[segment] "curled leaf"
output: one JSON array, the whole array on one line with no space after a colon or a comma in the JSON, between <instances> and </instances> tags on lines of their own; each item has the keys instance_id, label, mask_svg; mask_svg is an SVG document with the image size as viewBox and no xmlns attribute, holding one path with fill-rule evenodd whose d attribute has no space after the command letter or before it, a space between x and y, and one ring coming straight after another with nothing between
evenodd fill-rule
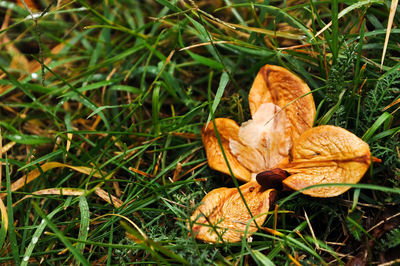
<instances>
[{"instance_id":1,"label":"curled leaf","mask_svg":"<svg viewBox=\"0 0 400 266\"><path fill-rule=\"evenodd\" d=\"M279 166L291 175L283 181L283 184L292 189L297 190L313 185L331 183L349 183L353 184L358 183L369 167L371 159L371 156L368 144L350 132L340 127L326 125L313 128L303 133L293 146L288 163ZM331 197L339 195L350 189L350 186L325 186L304 190L302 193L315 197Z\"/></svg>"},{"instance_id":2,"label":"curled leaf","mask_svg":"<svg viewBox=\"0 0 400 266\"><path fill-rule=\"evenodd\" d=\"M249 101L251 113L253 116L261 106L266 103L272 103L283 109L287 116L290 122L290 135L293 141L297 139L304 131L312 127L316 111L314 101L308 85L300 78L282 67L270 65L264 65L259 71L254 81L249 94Z\"/></svg>"},{"instance_id":3,"label":"curled leaf","mask_svg":"<svg viewBox=\"0 0 400 266\"><path fill-rule=\"evenodd\" d=\"M223 149L232 170L236 178L242 181L248 182L251 178L251 172L247 168L242 165L232 153L229 147L229 140L231 139L239 141L239 126L233 120L225 118L218 118L214 120L219 133ZM214 130L214 127L212 123L209 123L208 126L203 128L202 133L202 140L206 150L208 165L213 169L221 172L226 174L230 174L228 167L224 158Z\"/></svg>"},{"instance_id":4,"label":"curled leaf","mask_svg":"<svg viewBox=\"0 0 400 266\"><path fill-rule=\"evenodd\" d=\"M256 181L252 181L239 187L249 208L255 220L253 220L240 195L237 188L218 188L208 193L203 199L200 205L190 218L193 223L192 229L198 239L209 242L235 242L240 241L243 236L247 237L257 231L256 223L260 227L266 219L270 204L274 199L276 192L274 189L264 190ZM250 221L250 225L246 232L246 227Z\"/></svg>"}]
</instances>

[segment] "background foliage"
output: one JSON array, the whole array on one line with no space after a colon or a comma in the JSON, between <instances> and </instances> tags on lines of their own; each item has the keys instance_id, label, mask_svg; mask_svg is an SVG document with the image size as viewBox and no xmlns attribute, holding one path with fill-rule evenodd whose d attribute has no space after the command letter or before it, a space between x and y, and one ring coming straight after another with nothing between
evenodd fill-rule
<instances>
[{"instance_id":1,"label":"background foliage","mask_svg":"<svg viewBox=\"0 0 400 266\"><path fill-rule=\"evenodd\" d=\"M14 2L0 0L0 119L1 137L1 200L0 263L45 264L80 263L85 264L128 264L138 262L172 264L271 264L299 263L304 264L345 263L395 263L400 253L399 232L400 217L399 84L399 17L395 15L387 46L385 40L390 13L398 12L397 6L390 11L391 1L303 1L167 0L117 1L57 1L42 0ZM373 165L361 184L343 195L332 199L314 199L295 193L281 192L277 225L272 212L264 226L277 229L283 235L275 236L263 231L254 235L251 242L207 244L194 240L186 226L187 219L205 194L216 187L233 186L231 179L208 168L199 130L213 111L216 117L229 117L241 123L250 117L247 98L249 88L259 68L267 63L281 65L302 77L312 89L318 110L316 125L331 124L346 128L369 143L374 156L382 159L382 163ZM382 50L386 45L387 50L381 67Z\"/></svg>"}]
</instances>

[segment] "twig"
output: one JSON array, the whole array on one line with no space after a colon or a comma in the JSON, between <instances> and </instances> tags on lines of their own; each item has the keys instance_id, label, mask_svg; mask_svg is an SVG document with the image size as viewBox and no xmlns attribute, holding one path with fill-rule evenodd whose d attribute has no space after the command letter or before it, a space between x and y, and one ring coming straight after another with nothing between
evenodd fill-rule
<instances>
[{"instance_id":1,"label":"twig","mask_svg":"<svg viewBox=\"0 0 400 266\"><path fill-rule=\"evenodd\" d=\"M27 5L24 0L22 0L22 2L24 6L27 10L31 16L35 24L35 31L37 38L39 50L39 58L38 60L41 66L41 84L44 88L45 86L45 75L44 58L42 46L41 37L41 32L39 29L38 20L44 16L48 11L52 5L51 2L39 16L34 14L33 13Z\"/></svg>"}]
</instances>

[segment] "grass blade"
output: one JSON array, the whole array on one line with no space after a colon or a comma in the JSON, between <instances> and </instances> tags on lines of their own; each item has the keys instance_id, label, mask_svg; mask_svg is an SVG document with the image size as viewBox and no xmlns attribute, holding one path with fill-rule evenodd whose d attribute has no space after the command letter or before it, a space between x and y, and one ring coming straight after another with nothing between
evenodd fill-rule
<instances>
[{"instance_id":1,"label":"grass blade","mask_svg":"<svg viewBox=\"0 0 400 266\"><path fill-rule=\"evenodd\" d=\"M8 160L8 159L7 155L5 159L6 161L5 165L6 173L6 177L7 197L7 201L8 223L8 235L10 243L11 252L14 259L14 263L18 265L20 264L19 251L14 224L14 220L12 202L12 197L10 176Z\"/></svg>"},{"instance_id":2,"label":"grass blade","mask_svg":"<svg viewBox=\"0 0 400 266\"><path fill-rule=\"evenodd\" d=\"M229 75L225 72L223 72L221 76L218 88L212 105L211 110L212 114L213 112L214 114L219 104L224 92L227 85L229 81ZM207 126L211 119L211 113L210 113L207 120L206 124Z\"/></svg>"},{"instance_id":3,"label":"grass blade","mask_svg":"<svg viewBox=\"0 0 400 266\"><path fill-rule=\"evenodd\" d=\"M251 253L254 259L260 263L260 265L271 266L275 265L271 260L259 251L257 250L251 250Z\"/></svg>"},{"instance_id":4,"label":"grass blade","mask_svg":"<svg viewBox=\"0 0 400 266\"><path fill-rule=\"evenodd\" d=\"M77 262L78 262L86 266L90 266L90 264L83 256L71 243L57 227L50 219L47 215L46 216L36 202L32 202L34 208L39 215L40 216L47 222L48 226L55 234L59 239L69 250L75 258Z\"/></svg>"},{"instance_id":5,"label":"grass blade","mask_svg":"<svg viewBox=\"0 0 400 266\"><path fill-rule=\"evenodd\" d=\"M381 60L380 68L382 69L385 57L388 44L391 31L394 18L397 8L398 4L398 0L392 0L391 3L390 11L388 21L385 39Z\"/></svg>"},{"instance_id":6,"label":"grass blade","mask_svg":"<svg viewBox=\"0 0 400 266\"><path fill-rule=\"evenodd\" d=\"M160 100L160 90L161 84L158 82L157 81L155 86L154 86L152 98L152 115L154 131L154 135L157 136L161 133L160 130L159 112L161 107Z\"/></svg>"},{"instance_id":7,"label":"grass blade","mask_svg":"<svg viewBox=\"0 0 400 266\"><path fill-rule=\"evenodd\" d=\"M339 40L338 35L339 37L338 20L338 0L332 0L331 5L331 9L332 29L332 34L331 45L333 60L334 64L337 60L338 56L339 43Z\"/></svg>"},{"instance_id":8,"label":"grass blade","mask_svg":"<svg viewBox=\"0 0 400 266\"><path fill-rule=\"evenodd\" d=\"M78 239L82 241L86 241L88 236L90 219L89 206L87 200L85 196L80 196L79 199L79 205L81 217L81 220L79 232ZM77 246L78 251L79 251L83 254L84 249L85 245L84 242L79 242Z\"/></svg>"},{"instance_id":9,"label":"grass blade","mask_svg":"<svg viewBox=\"0 0 400 266\"><path fill-rule=\"evenodd\" d=\"M389 121L394 118L393 117L390 113L386 112L384 112L365 133L362 137L363 141L367 141L371 138L381 125L387 121Z\"/></svg>"},{"instance_id":10,"label":"grass blade","mask_svg":"<svg viewBox=\"0 0 400 266\"><path fill-rule=\"evenodd\" d=\"M46 220L42 219L41 223L38 225L33 235L32 234L32 239L29 244L24 254L24 259L21 264L21 266L27 266L28 264L29 258L31 257L32 253L42 234L47 224ZM52 219L53 216L68 206L65 203L64 206L57 207L56 209L51 212L48 216L49 219Z\"/></svg>"}]
</instances>

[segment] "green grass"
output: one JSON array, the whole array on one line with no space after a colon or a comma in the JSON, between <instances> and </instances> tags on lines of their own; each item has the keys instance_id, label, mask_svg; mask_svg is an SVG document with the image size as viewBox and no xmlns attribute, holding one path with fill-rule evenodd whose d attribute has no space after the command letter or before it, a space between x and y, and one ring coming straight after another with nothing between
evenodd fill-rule
<instances>
[{"instance_id":1,"label":"green grass","mask_svg":"<svg viewBox=\"0 0 400 266\"><path fill-rule=\"evenodd\" d=\"M212 264L290 264L294 259L304 264L346 263L363 258L370 264L396 261L390 252L400 254L398 236L400 205L399 97L400 91L399 16L395 16L382 71L380 65L391 2L377 1L191 1L58 1L39 0L39 9L46 12L34 22L26 8L7 1L0 1L0 21L4 26L0 31L0 122L2 145L8 151L2 153L1 192L5 193L0 206L2 220L0 231L0 263L59 264ZM198 241L188 234L187 220L207 191L223 186L234 187L231 177L212 171L207 165L200 132L203 125L216 117L229 117L240 123L250 118L247 96L253 80L260 67L268 63L285 67L303 78L312 89L318 112L316 124L331 124L344 127L369 143L373 155L381 159L355 188L336 198L317 199L290 192L280 192L277 229L283 235L275 236L259 230L250 242L209 244ZM35 179L15 191L10 184L33 171L38 171ZM38 195L33 192L51 188L69 188L75 195L59 192ZM79 168L61 167L46 169L42 163L56 162ZM274 216L272 212L263 226L274 229ZM330 21L332 25L315 37ZM103 189L102 197L95 187Z\"/></svg>"}]
</instances>

